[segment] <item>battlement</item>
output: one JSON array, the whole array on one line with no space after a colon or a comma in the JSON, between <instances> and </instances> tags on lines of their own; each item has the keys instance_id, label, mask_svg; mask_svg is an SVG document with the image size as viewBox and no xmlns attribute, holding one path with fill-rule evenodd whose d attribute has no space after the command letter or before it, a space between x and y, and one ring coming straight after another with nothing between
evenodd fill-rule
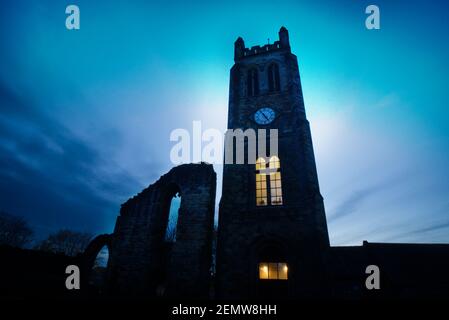
<instances>
[{"instance_id":1,"label":"battlement","mask_svg":"<svg viewBox=\"0 0 449 320\"><path fill-rule=\"evenodd\" d=\"M250 48L245 48L244 51L244 56L254 55L262 53L267 51L271 51L275 50L280 49L280 41L276 41L272 44L267 44L261 47L262 46L257 45Z\"/></svg>"},{"instance_id":2,"label":"battlement","mask_svg":"<svg viewBox=\"0 0 449 320\"><path fill-rule=\"evenodd\" d=\"M281 27L279 34L279 40L274 42L273 44L267 44L263 46L257 45L250 48L245 48L244 40L240 37L235 41L234 48L234 59L236 62L247 57L266 53L267 52L275 51L279 50L286 49L290 52L290 47L288 31L285 27Z\"/></svg>"}]
</instances>

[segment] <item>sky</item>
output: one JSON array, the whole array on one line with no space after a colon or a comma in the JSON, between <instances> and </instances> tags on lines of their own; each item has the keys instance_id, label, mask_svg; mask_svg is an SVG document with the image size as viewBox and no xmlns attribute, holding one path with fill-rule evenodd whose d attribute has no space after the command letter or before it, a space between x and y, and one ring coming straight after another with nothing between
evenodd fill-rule
<instances>
[{"instance_id":1,"label":"sky","mask_svg":"<svg viewBox=\"0 0 449 320\"><path fill-rule=\"evenodd\" d=\"M325 205L331 245L360 245L364 239L373 242L416 242L449 243L449 82L445 79L449 65L448 3L420 1L210 1L71 1L80 7L80 30L67 30L65 26L67 1L3 1L0 5L0 210L25 217L40 238L63 227L95 234L112 232L120 205L173 167L170 161L170 132L178 127L191 131L193 121L201 121L203 129L214 128L224 132L227 122L229 71L233 64L233 42L241 35L248 47L276 41L281 25L289 29L292 51L298 58L306 110L311 127L320 186ZM375 3L380 9L380 30L367 30L365 7ZM217 206L221 193L222 168L217 165Z\"/></svg>"}]
</instances>

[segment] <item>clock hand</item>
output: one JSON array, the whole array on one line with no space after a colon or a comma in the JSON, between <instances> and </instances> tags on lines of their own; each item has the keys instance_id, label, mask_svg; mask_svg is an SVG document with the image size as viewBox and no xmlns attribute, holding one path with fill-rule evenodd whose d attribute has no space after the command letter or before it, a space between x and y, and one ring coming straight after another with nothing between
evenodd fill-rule
<instances>
[{"instance_id":1,"label":"clock hand","mask_svg":"<svg viewBox=\"0 0 449 320\"><path fill-rule=\"evenodd\" d=\"M261 113L268 122L269 120L267 116L266 116L264 112L261 112Z\"/></svg>"}]
</instances>

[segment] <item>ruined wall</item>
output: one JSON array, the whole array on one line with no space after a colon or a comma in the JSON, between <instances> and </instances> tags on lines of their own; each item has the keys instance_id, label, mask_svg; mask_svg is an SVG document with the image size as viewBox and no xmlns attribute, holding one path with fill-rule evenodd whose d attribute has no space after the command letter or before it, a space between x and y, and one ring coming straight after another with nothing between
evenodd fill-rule
<instances>
[{"instance_id":1,"label":"ruined wall","mask_svg":"<svg viewBox=\"0 0 449 320\"><path fill-rule=\"evenodd\" d=\"M108 279L110 290L115 293L135 294L194 297L205 297L209 294L212 238L214 215L216 184L216 175L211 165L202 163L182 165L174 168L136 196L130 199L122 205L116 224L112 239L108 269ZM178 192L182 195L177 226L176 240L173 244L168 246L164 240L165 230L167 223L171 198Z\"/></svg>"}]
</instances>

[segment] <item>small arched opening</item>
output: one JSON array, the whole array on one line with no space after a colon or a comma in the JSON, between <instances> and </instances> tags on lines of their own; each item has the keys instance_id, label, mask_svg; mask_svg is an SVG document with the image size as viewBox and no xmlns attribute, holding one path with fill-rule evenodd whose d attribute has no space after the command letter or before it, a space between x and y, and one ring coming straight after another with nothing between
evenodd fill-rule
<instances>
[{"instance_id":1,"label":"small arched opening","mask_svg":"<svg viewBox=\"0 0 449 320\"><path fill-rule=\"evenodd\" d=\"M247 95L250 97L257 96L259 93L259 84L258 71L255 67L248 69L247 74Z\"/></svg>"},{"instance_id":2,"label":"small arched opening","mask_svg":"<svg viewBox=\"0 0 449 320\"><path fill-rule=\"evenodd\" d=\"M166 293L168 274L172 257L173 248L177 240L179 215L181 207L181 195L180 188L174 184L170 184L166 189L162 197L162 210L161 237L159 240L160 246L160 262L156 277L158 279L156 289L156 296L165 296Z\"/></svg>"},{"instance_id":3,"label":"small arched opening","mask_svg":"<svg viewBox=\"0 0 449 320\"><path fill-rule=\"evenodd\" d=\"M95 258L89 277L89 286L95 289L99 293L103 292L106 285L107 275L107 269L109 258L109 249L107 245L104 245L99 251Z\"/></svg>"},{"instance_id":4,"label":"small arched opening","mask_svg":"<svg viewBox=\"0 0 449 320\"><path fill-rule=\"evenodd\" d=\"M268 68L268 77L269 91L272 92L280 91L280 82L279 67L276 63L272 63Z\"/></svg>"},{"instance_id":5,"label":"small arched opening","mask_svg":"<svg viewBox=\"0 0 449 320\"><path fill-rule=\"evenodd\" d=\"M82 274L84 274L81 281L88 286L90 291L93 293L100 294L106 291L108 266L109 262L109 255L111 243L111 234L104 234L96 237L90 242L83 254Z\"/></svg>"}]
</instances>

